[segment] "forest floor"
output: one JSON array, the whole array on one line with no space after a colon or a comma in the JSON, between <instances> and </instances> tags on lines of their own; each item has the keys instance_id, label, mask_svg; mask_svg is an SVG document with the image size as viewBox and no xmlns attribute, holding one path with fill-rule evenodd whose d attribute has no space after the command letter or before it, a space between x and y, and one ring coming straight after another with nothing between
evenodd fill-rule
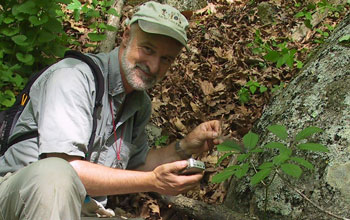
<instances>
[{"instance_id":1,"label":"forest floor","mask_svg":"<svg viewBox=\"0 0 350 220\"><path fill-rule=\"evenodd\" d=\"M348 12L350 4L346 1L339 5L325 1L307 1L273 0L265 1L243 0L211 0L206 8L196 11L186 12L187 16L191 15L188 33L190 51L184 51L177 59L164 80L154 88L149 91L153 105L152 124L162 129L162 136L156 143L160 145L171 142L184 136L200 123L208 120L217 119L222 121L224 135L239 141L253 127L254 123L261 115L276 91L281 91L299 71L319 46L327 42L327 37ZM171 208L167 207L150 194L142 194L115 197L111 198L109 206L114 207L118 204L118 213L128 217L135 217L139 216L148 219L192 219L178 213L170 212ZM199 188L186 194L185 196L211 204L218 204L224 201L228 184L214 184L210 182L213 175L227 166L231 160L227 159L218 164L218 160L222 154L213 149L212 151L196 157L206 163L207 170ZM121 19L123 24L126 18L131 16L133 6L141 1L126 1ZM80 48L81 50L91 52L91 48ZM306 28L305 24L312 24L310 28Z\"/></svg>"}]
</instances>

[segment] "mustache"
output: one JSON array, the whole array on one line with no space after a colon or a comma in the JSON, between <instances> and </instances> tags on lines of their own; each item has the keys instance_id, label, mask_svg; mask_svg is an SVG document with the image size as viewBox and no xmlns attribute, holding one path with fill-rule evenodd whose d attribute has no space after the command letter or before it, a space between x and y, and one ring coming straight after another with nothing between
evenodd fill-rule
<instances>
[{"instance_id":1,"label":"mustache","mask_svg":"<svg viewBox=\"0 0 350 220\"><path fill-rule=\"evenodd\" d=\"M149 75L152 75L150 70L148 66L144 64L137 63L135 66L135 67L139 68L143 71Z\"/></svg>"}]
</instances>

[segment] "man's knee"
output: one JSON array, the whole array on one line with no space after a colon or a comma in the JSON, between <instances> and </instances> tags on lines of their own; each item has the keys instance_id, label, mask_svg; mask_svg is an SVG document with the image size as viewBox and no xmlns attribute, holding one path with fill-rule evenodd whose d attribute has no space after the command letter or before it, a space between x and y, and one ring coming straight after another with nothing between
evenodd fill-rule
<instances>
[{"instance_id":1,"label":"man's knee","mask_svg":"<svg viewBox=\"0 0 350 220\"><path fill-rule=\"evenodd\" d=\"M35 183L40 191L47 191L44 193L50 193L51 190L53 193L57 192L62 193L66 193L70 194L73 192L77 194L75 195L81 197L83 202L86 193L83 185L73 167L66 160L59 158L54 157L50 157L39 161L32 165L34 166L29 168L29 176L31 172L31 175L28 179L32 180L29 182Z\"/></svg>"},{"instance_id":2,"label":"man's knee","mask_svg":"<svg viewBox=\"0 0 350 220\"><path fill-rule=\"evenodd\" d=\"M81 206L84 200L86 193L85 189L77 174L71 165L66 161L60 158L47 158L31 164L15 173L1 185L0 194L7 198L12 198L7 200L3 206L5 216L11 216L7 219L10 219L16 215L21 216L25 215L28 219L51 219L46 216L53 215L59 216L63 215L76 216L80 216ZM72 213L65 213L70 209ZM36 217L41 216L40 218Z\"/></svg>"}]
</instances>

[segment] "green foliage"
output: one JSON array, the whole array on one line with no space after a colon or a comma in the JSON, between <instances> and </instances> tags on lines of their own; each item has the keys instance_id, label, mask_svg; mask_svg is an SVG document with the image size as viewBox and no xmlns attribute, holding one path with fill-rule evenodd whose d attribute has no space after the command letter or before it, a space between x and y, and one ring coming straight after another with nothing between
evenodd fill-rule
<instances>
[{"instance_id":1,"label":"green foliage","mask_svg":"<svg viewBox=\"0 0 350 220\"><path fill-rule=\"evenodd\" d=\"M241 103L244 104L249 102L251 98L251 95L254 95L258 90L258 88L260 93L265 93L263 92L267 91L267 87L263 86L265 85L260 85L258 82L250 80L238 91L238 96Z\"/></svg>"},{"instance_id":2,"label":"green foliage","mask_svg":"<svg viewBox=\"0 0 350 220\"><path fill-rule=\"evenodd\" d=\"M312 3L311 3L304 7L303 10L298 12L295 16L297 18L304 18L304 23L307 28L312 29L312 23L311 25L312 17L312 13L313 15L315 8L316 10L316 5Z\"/></svg>"},{"instance_id":3,"label":"green foliage","mask_svg":"<svg viewBox=\"0 0 350 220\"><path fill-rule=\"evenodd\" d=\"M325 42L325 38L326 40L329 36L331 31L332 32L334 29L335 28L327 24L325 24L323 30L319 28L316 29L316 31L319 35L319 37L313 42L321 44Z\"/></svg>"},{"instance_id":4,"label":"green foliage","mask_svg":"<svg viewBox=\"0 0 350 220\"><path fill-rule=\"evenodd\" d=\"M156 146L162 146L166 145L168 140L169 136L165 135L162 135L162 136L157 139L156 138L155 145Z\"/></svg>"},{"instance_id":5,"label":"green foliage","mask_svg":"<svg viewBox=\"0 0 350 220\"><path fill-rule=\"evenodd\" d=\"M248 47L251 47L254 54L262 55L265 60L276 64L276 67L279 68L283 66L283 65L287 65L289 68L293 68L295 64L297 68L302 68L303 64L302 62L296 59L296 56L297 50L288 48L287 45L288 41L285 41L281 43L277 43L274 39L270 39L266 42L262 39L261 34L259 30L256 30L255 35L254 41L253 42L248 44Z\"/></svg>"},{"instance_id":6,"label":"green foliage","mask_svg":"<svg viewBox=\"0 0 350 220\"><path fill-rule=\"evenodd\" d=\"M24 86L29 76L63 56L69 45L75 44L79 44L75 39L69 36L64 32L62 23L66 20L65 14L61 9L62 4L66 4L68 9L73 11L74 17L76 21L89 22L90 27L93 31L87 35L91 42L99 42L107 37L102 33L106 30L115 30L114 27L104 24L105 16L111 14L119 16L115 10L110 7L113 2L105 0L101 1L93 0L91 4L87 3L83 5L77 0L55 0L51 1L29 0L20 1L10 0L0 4L0 89L0 109L6 108L12 105L15 101L14 97Z\"/></svg>"},{"instance_id":7,"label":"green foliage","mask_svg":"<svg viewBox=\"0 0 350 220\"><path fill-rule=\"evenodd\" d=\"M92 32L88 34L89 40L93 42L99 42L107 38L104 32L105 30L110 31L114 31L117 29L110 25L108 25L103 22L107 17L109 15L120 16L115 9L111 8L113 1L109 0L104 0L100 1L96 0L92 0L91 4L87 3L83 5L79 0L73 0L69 5L68 3L67 9L73 11L74 21L81 21L89 23L89 28L92 29ZM89 44L89 46L94 46L96 45Z\"/></svg>"},{"instance_id":8,"label":"green foliage","mask_svg":"<svg viewBox=\"0 0 350 220\"><path fill-rule=\"evenodd\" d=\"M267 127L268 130L278 138L282 142L270 142L263 146L258 147L259 136L252 132L248 132L243 138L243 147L232 140L227 140L221 144L217 148L219 152L227 152L219 159L218 164L219 164L225 159L235 154L240 153L237 157L238 164L228 167L221 172L212 177L212 183L219 183L229 178L234 175L238 178L241 178L247 175L249 170L254 168L255 174L250 179L251 186L262 182L273 174L274 177L277 172L281 172L293 178L299 178L303 172L303 167L309 170L313 170L313 165L304 158L296 156L299 150L314 152L329 152L326 147L318 143L304 142L313 135L322 132L320 128L311 126L304 129L296 134L296 135L293 139L289 137L286 127L281 125L272 125ZM251 160L253 155L259 155L263 153L270 156L256 168ZM303 141L302 144L298 142ZM270 152L268 155L266 151Z\"/></svg>"},{"instance_id":9,"label":"green foliage","mask_svg":"<svg viewBox=\"0 0 350 220\"><path fill-rule=\"evenodd\" d=\"M350 44L350 35L348 34L346 35L345 35L339 38L338 42L342 45L349 46Z\"/></svg>"},{"instance_id":10,"label":"green foliage","mask_svg":"<svg viewBox=\"0 0 350 220\"><path fill-rule=\"evenodd\" d=\"M58 57L62 57L69 42L68 36L64 33L62 25L62 16L58 15L61 9L59 5L62 1L58 0L50 1L28 0L18 3L18 1L11 0L1 3L0 12L0 87L2 88L0 94L0 109L11 106L15 100L15 94L22 89L29 76L44 66L50 64Z\"/></svg>"},{"instance_id":11,"label":"green foliage","mask_svg":"<svg viewBox=\"0 0 350 220\"><path fill-rule=\"evenodd\" d=\"M344 5L335 5L331 3L327 0L322 0L315 4L316 3L310 3L305 6L302 10L297 13L296 13L295 17L304 19L304 25L310 29L313 29L312 22L312 16L316 11L320 11L322 13L327 10L329 14L334 15L332 16L338 17L340 11L341 13L344 9Z\"/></svg>"}]
</instances>

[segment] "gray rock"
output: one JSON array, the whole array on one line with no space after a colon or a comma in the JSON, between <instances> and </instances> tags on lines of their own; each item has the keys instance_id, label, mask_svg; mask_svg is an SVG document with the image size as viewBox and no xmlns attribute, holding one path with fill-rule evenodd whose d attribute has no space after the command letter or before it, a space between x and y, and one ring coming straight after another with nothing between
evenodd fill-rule
<instances>
[{"instance_id":1,"label":"gray rock","mask_svg":"<svg viewBox=\"0 0 350 220\"><path fill-rule=\"evenodd\" d=\"M330 151L329 153L302 153L301 155L309 159L315 166L314 172L305 172L300 180L292 180L293 186L299 190L324 209L343 217L350 217L350 205L349 201L350 195L350 107L350 49L348 45L338 41L341 37L350 34L350 18L346 17L340 24L328 40L308 62L297 77L282 91L274 98L252 130L260 135L262 145L274 140L272 135L267 133L267 126L274 124L286 125L291 137L295 137L298 132L309 126L315 126L325 130L321 134L313 136L313 141L327 146ZM282 179L276 178L268 191L268 214L271 219L330 219L332 218L314 207L294 191L289 188ZM263 215L264 209L265 189L259 185L253 188L249 184L249 179L238 180L233 178L226 198L225 205L235 210L250 212L257 215ZM265 158L256 158L260 162Z\"/></svg>"}]
</instances>

